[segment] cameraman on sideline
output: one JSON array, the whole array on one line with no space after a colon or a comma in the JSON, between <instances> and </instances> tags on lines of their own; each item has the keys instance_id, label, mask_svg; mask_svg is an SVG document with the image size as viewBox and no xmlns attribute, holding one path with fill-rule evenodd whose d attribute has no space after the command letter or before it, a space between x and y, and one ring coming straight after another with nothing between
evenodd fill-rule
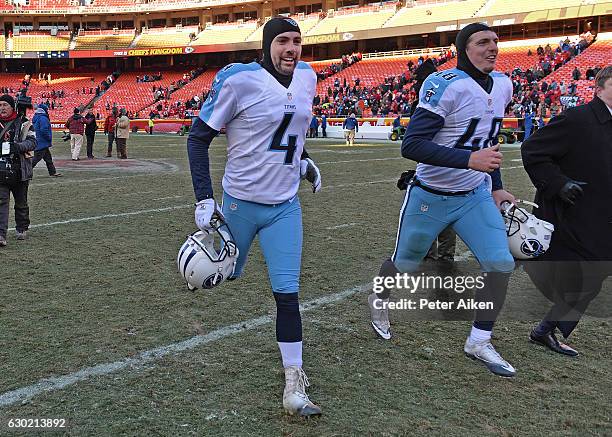
<instances>
[{"instance_id":1,"label":"cameraman on sideline","mask_svg":"<svg viewBox=\"0 0 612 437\"><path fill-rule=\"evenodd\" d=\"M25 240L30 223L27 199L29 181L32 177L32 153L35 149L37 144L35 132L31 122L25 116L25 108L22 115L15 112L15 101L13 97L7 94L0 96L0 140L2 144L0 162L0 248L7 245L6 239L8 227L10 193L12 192L15 204L14 204L17 240Z\"/></svg>"}]
</instances>

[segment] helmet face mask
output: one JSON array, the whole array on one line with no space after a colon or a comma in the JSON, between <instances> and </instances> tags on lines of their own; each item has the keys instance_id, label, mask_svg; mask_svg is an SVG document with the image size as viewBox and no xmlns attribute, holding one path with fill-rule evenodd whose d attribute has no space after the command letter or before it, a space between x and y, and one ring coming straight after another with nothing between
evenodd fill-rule
<instances>
[{"instance_id":1,"label":"helmet face mask","mask_svg":"<svg viewBox=\"0 0 612 437\"><path fill-rule=\"evenodd\" d=\"M502 214L506 228L510 251L514 258L526 260L538 257L545 253L549 247L554 227L551 223L539 219L526 210L508 202L502 203ZM537 207L537 205L531 202L516 200L520 202Z\"/></svg>"},{"instance_id":2,"label":"helmet face mask","mask_svg":"<svg viewBox=\"0 0 612 437\"><path fill-rule=\"evenodd\" d=\"M185 280L190 290L201 288L208 289L218 286L233 274L239 252L233 237L226 223L219 218L213 222L214 227L207 231L198 231L188 236L186 241L179 250L177 261L178 270Z\"/></svg>"}]
</instances>

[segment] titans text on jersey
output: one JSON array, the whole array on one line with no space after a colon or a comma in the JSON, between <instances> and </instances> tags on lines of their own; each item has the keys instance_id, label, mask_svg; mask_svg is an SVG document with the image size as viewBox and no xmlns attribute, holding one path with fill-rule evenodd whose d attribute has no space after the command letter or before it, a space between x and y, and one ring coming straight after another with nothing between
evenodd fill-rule
<instances>
[{"instance_id":1,"label":"titans text on jersey","mask_svg":"<svg viewBox=\"0 0 612 437\"><path fill-rule=\"evenodd\" d=\"M293 74L291 85L286 89L258 63L228 65L217 74L210 93L200 112L200 119L213 129L220 130L225 125L228 143L228 158L222 184L225 192L238 199L264 204L279 204L295 196L298 190L300 181L300 160L304 145L306 133L302 126L308 126L312 113L312 102L316 88L316 75L308 64L299 62Z\"/></svg>"}]
</instances>

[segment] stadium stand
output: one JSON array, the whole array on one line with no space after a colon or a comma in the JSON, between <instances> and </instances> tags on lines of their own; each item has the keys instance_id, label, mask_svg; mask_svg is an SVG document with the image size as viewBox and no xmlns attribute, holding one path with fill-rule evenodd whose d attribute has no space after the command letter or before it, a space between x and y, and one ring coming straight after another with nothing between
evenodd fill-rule
<instances>
[{"instance_id":1,"label":"stadium stand","mask_svg":"<svg viewBox=\"0 0 612 437\"><path fill-rule=\"evenodd\" d=\"M142 82L136 83L136 77L148 73L146 72L127 72L122 74L101 97L94 105L95 111L105 115L110 111L106 109L107 102L110 107L116 104L120 108L124 107L131 112L139 111L151 105L155 100L152 89L154 85L157 88L161 86L165 88L182 78L185 70L181 71L166 71L162 72L162 79L154 82Z\"/></svg>"},{"instance_id":2,"label":"stadium stand","mask_svg":"<svg viewBox=\"0 0 612 437\"><path fill-rule=\"evenodd\" d=\"M540 0L536 2L529 0L495 0L478 12L478 16L490 16L516 13L521 12L531 12L535 10L542 10L571 7L577 7L588 4L603 3L610 0L588 0L588 2L584 0Z\"/></svg>"},{"instance_id":3,"label":"stadium stand","mask_svg":"<svg viewBox=\"0 0 612 437\"><path fill-rule=\"evenodd\" d=\"M136 37L134 47L139 48L170 47L185 46L191 42L190 34L194 33L197 34L198 30L197 26L193 27L162 29L149 29L145 31L139 36Z\"/></svg>"},{"instance_id":4,"label":"stadium stand","mask_svg":"<svg viewBox=\"0 0 612 437\"><path fill-rule=\"evenodd\" d=\"M92 31L80 31L76 39L76 43L75 50L102 50L125 49L129 47L135 36L135 29L125 30L116 31L112 30Z\"/></svg>"},{"instance_id":5,"label":"stadium stand","mask_svg":"<svg viewBox=\"0 0 612 437\"><path fill-rule=\"evenodd\" d=\"M320 20L319 13L314 13L306 16L302 15L294 15L289 17L293 19L298 22L302 35L306 35ZM249 41L261 41L263 38L263 25L257 28L246 40Z\"/></svg>"},{"instance_id":6,"label":"stadium stand","mask_svg":"<svg viewBox=\"0 0 612 437\"><path fill-rule=\"evenodd\" d=\"M210 89L213 80L218 70L216 69L212 69L207 71L206 71L184 86L171 94L169 99L167 101L169 106L176 105L177 102L181 102L182 109L178 112L183 113L185 102L197 96L200 100L201 103L205 94L206 95ZM166 101L161 102L156 102L141 111L142 117L148 117L150 112L156 108L160 103L165 109L166 105Z\"/></svg>"},{"instance_id":7,"label":"stadium stand","mask_svg":"<svg viewBox=\"0 0 612 437\"><path fill-rule=\"evenodd\" d=\"M395 4L382 8L378 6L371 6L333 11L329 11L327 17L321 21L307 32L306 35L315 35L330 34L342 32L365 30L379 28L396 13Z\"/></svg>"},{"instance_id":8,"label":"stadium stand","mask_svg":"<svg viewBox=\"0 0 612 437\"><path fill-rule=\"evenodd\" d=\"M101 72L89 73L69 73L62 72L58 73L51 73L52 80L47 84L47 80L39 81L33 76L28 89L28 93L32 98L33 103L45 103L49 100L49 113L52 118L60 121L68 118L73 112L74 108L87 103L95 97L95 89L108 73ZM51 91L64 91L64 98L55 98L50 97ZM55 110L52 108L50 103L54 101ZM94 93L89 93L91 88ZM61 103L60 107L56 106Z\"/></svg>"},{"instance_id":9,"label":"stadium stand","mask_svg":"<svg viewBox=\"0 0 612 437\"><path fill-rule=\"evenodd\" d=\"M53 36L46 32L20 32L19 36L13 36L12 41L14 51L65 51L69 49L70 39L70 32L58 32L57 36Z\"/></svg>"},{"instance_id":10,"label":"stadium stand","mask_svg":"<svg viewBox=\"0 0 612 437\"><path fill-rule=\"evenodd\" d=\"M422 5L418 4L413 7L406 7L401 9L381 27L385 28L399 26L406 26L427 23L453 21L473 17L476 13L484 4L485 0L463 0L437 4L426 4Z\"/></svg>"},{"instance_id":11,"label":"stadium stand","mask_svg":"<svg viewBox=\"0 0 612 437\"><path fill-rule=\"evenodd\" d=\"M598 41L595 42L581 54L568 62L562 67L555 71L544 79L549 83L555 81L559 82L563 81L567 84L572 81L572 72L577 67L581 73L581 80L576 81L577 87L577 95L587 101L592 99L594 92L594 80L586 80L586 70L598 66L612 65L612 33L600 35Z\"/></svg>"},{"instance_id":12,"label":"stadium stand","mask_svg":"<svg viewBox=\"0 0 612 437\"><path fill-rule=\"evenodd\" d=\"M192 45L203 45L226 44L241 42L244 42L257 28L257 21L249 21L242 23L231 23L225 24L207 25L205 29L199 34L197 35L197 39L192 42Z\"/></svg>"}]
</instances>

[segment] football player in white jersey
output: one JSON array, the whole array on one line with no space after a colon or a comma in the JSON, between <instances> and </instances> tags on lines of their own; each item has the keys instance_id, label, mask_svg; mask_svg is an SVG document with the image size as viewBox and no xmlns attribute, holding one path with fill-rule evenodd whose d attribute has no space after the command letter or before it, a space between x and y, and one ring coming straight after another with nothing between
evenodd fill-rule
<instances>
[{"instance_id":1,"label":"football player in white jersey","mask_svg":"<svg viewBox=\"0 0 612 437\"><path fill-rule=\"evenodd\" d=\"M302 367L302 329L298 298L302 243L302 220L300 203L297 193L302 177L312 183L313 193L321 189L321 177L318 169L304 149L305 135L309 125L317 78L311 66L301 61L301 35L297 22L287 17L275 17L265 24L263 32L263 62L246 64L229 64L217 74L208 97L192 126L187 144L193 184L197 201L195 213L196 225L203 230L210 228L212 215L219 209L214 199L209 170L208 146L222 128L226 126L228 157L222 184L223 192L222 212L240 251L232 279L239 277L245 265L250 246L258 234L277 308L276 335L285 371L286 384L283 396L283 406L288 413L304 416L321 415L321 409L310 401L305 391L308 381Z\"/></svg>"},{"instance_id":2,"label":"football player in white jersey","mask_svg":"<svg viewBox=\"0 0 612 437\"><path fill-rule=\"evenodd\" d=\"M415 272L433 241L443 229L451 225L476 257L486 275L484 289L476 291L476 302L493 302L494 311L476 310L472 328L464 347L465 355L485 364L489 370L496 374L509 377L515 375L515 369L497 353L490 341L494 323L504 302L510 275L514 267L514 262L509 250L504 224L499 208L503 201L515 202L514 196L503 189L500 171L502 156L496 139L506 108L512 98L512 84L508 77L494 71L498 51L496 34L484 24L473 23L460 30L456 40L458 59L457 68L431 74L424 82L419 95L419 104L409 123L402 145L402 156L418 162L416 174L408 188L401 211L395 250L391 258L383 263L379 276L394 276L398 273ZM369 296L373 328L380 337L388 340L391 336L388 312L383 304L389 300L389 288Z\"/></svg>"}]
</instances>

